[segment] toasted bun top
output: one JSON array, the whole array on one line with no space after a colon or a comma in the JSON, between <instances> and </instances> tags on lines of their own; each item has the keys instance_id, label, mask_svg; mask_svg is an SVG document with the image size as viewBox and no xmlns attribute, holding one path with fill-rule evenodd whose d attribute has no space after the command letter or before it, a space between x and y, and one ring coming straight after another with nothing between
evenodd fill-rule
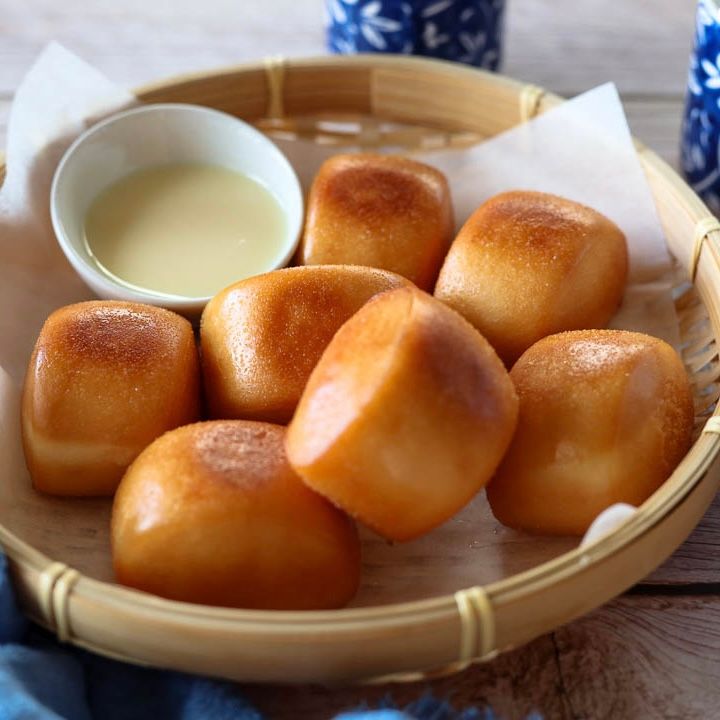
<instances>
[{"instance_id":1,"label":"toasted bun top","mask_svg":"<svg viewBox=\"0 0 720 720\"><path fill-rule=\"evenodd\" d=\"M241 281L224 290L209 303L202 316L201 333L206 370L214 368L213 377L227 376L232 378L224 393L247 410L265 408L263 419L288 421L309 374L338 328L374 295L395 288L409 286L409 281L393 273L361 266L332 266L318 265L283 269ZM222 404L214 409L225 414ZM209 391L219 391L213 384Z\"/></svg>"},{"instance_id":2,"label":"toasted bun top","mask_svg":"<svg viewBox=\"0 0 720 720\"><path fill-rule=\"evenodd\" d=\"M323 201L339 207L348 216L356 218L364 223L381 225L389 218L396 218L399 213L404 216L423 213L428 205L434 208L448 196L447 181L442 173L431 166L400 156L358 153L335 156L325 161L319 172L317 180L317 190L322 193Z\"/></svg>"},{"instance_id":3,"label":"toasted bun top","mask_svg":"<svg viewBox=\"0 0 720 720\"><path fill-rule=\"evenodd\" d=\"M662 340L640 333L616 330L583 330L566 332L544 338L525 352L509 373L520 396L521 419L524 409L535 408L532 412L546 423L560 422L564 426L574 425L573 434L589 433L601 447L603 443L614 445L630 442L635 430L657 429L658 446L656 459L663 458L669 474L687 448L694 423L694 403L688 378L680 358L673 348Z\"/></svg>"},{"instance_id":4,"label":"toasted bun top","mask_svg":"<svg viewBox=\"0 0 720 720\"><path fill-rule=\"evenodd\" d=\"M518 377L530 373L537 377L562 374L570 380L592 379L610 373L626 373L633 369L639 359L649 354L655 354L664 360L684 378L685 374L681 361L672 347L661 339L642 333L609 329L594 329L563 332L543 338L526 351L517 362L510 374Z\"/></svg>"},{"instance_id":5,"label":"toasted bun top","mask_svg":"<svg viewBox=\"0 0 720 720\"><path fill-rule=\"evenodd\" d=\"M625 247L625 238L621 230L605 216L593 209L579 203L552 194L530 191L511 191L494 196L478 208L465 223L458 237L485 246L488 250L496 248L506 254L505 261L522 267L531 259L537 269L538 264L571 265L577 262L578 247L587 244L589 238L603 237L603 241L617 244L621 249Z\"/></svg>"},{"instance_id":6,"label":"toasted bun top","mask_svg":"<svg viewBox=\"0 0 720 720\"><path fill-rule=\"evenodd\" d=\"M171 311L143 304L115 301L89 301L62 307L51 314L45 322L37 344L37 352L49 359L62 357L63 361L69 364L75 359L103 366L140 369L169 357L179 344L187 342L193 336L190 322Z\"/></svg>"},{"instance_id":7,"label":"toasted bun top","mask_svg":"<svg viewBox=\"0 0 720 720\"><path fill-rule=\"evenodd\" d=\"M348 263L384 268L401 274L427 290L432 285L451 241L454 225L449 188L444 174L429 166L403 157L361 153L333 156L324 163L313 182L308 201L308 215L300 253L304 264Z\"/></svg>"},{"instance_id":8,"label":"toasted bun top","mask_svg":"<svg viewBox=\"0 0 720 720\"><path fill-rule=\"evenodd\" d=\"M285 429L280 426L264 422L230 420L201 422L179 428L165 435L154 443L145 454L144 462L151 460L157 465L166 462L185 467L194 475L209 481L228 482L250 489L259 489L265 483L275 478L293 473L285 458L284 443Z\"/></svg>"}]
</instances>

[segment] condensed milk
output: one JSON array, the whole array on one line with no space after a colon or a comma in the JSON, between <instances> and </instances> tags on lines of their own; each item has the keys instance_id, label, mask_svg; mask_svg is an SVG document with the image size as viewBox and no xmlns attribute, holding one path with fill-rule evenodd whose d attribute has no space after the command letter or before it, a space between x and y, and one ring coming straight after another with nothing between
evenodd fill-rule
<instances>
[{"instance_id":1,"label":"condensed milk","mask_svg":"<svg viewBox=\"0 0 720 720\"><path fill-rule=\"evenodd\" d=\"M84 240L87 251L100 270L114 280L128 287L187 297L204 297L213 295L234 281L266 271L283 253L283 242L287 231L285 213L274 196L265 186L248 176L222 166L200 163L173 163L148 167L131 174L110 185L92 202L85 217Z\"/></svg>"}]
</instances>

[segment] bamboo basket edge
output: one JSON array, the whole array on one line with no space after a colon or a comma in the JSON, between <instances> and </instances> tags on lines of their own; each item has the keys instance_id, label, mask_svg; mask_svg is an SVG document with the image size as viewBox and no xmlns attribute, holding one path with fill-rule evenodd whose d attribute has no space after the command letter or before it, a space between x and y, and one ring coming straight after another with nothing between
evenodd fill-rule
<instances>
[{"instance_id":1,"label":"bamboo basket edge","mask_svg":"<svg viewBox=\"0 0 720 720\"><path fill-rule=\"evenodd\" d=\"M439 622L459 635L463 632L458 616L457 600L453 595L393 605L318 613L272 613L209 608L156 599L137 592L81 576L75 579L68 608L71 626L79 624L72 622L73 599L83 598L89 602L107 602L109 610L143 611L150 622L169 613L180 628L188 624L196 628L210 624L225 628L232 626L240 634L251 625L254 631L316 637L338 633L350 635L389 623L425 625L428 621ZM537 593L576 574L578 569L596 566L610 559L652 531L701 486L717 485L716 480L708 478L708 469L720 451L720 436L703 434L668 482L642 508L632 521L589 548L575 550L529 571L486 586L484 590L491 603L492 612L498 616L504 604L511 606L525 595ZM421 64L430 63L434 71L452 71L465 79L477 76L478 71L434 61L390 57L360 56L348 58L310 58L287 63L285 70L294 66L303 70L342 66L372 73L372 69L414 71ZM6 548L24 597L53 562L0 526L0 541ZM719 237L710 237L710 252L701 252L698 265L697 287L712 315L713 331L717 337L720 321L712 287L720 287ZM255 72L267 79L267 63L247 63L220 70L189 74L139 88L136 92L140 98L154 98L166 88L201 82L235 73ZM667 181L682 202L687 202L689 216L706 216L710 213L688 187L651 151L637 144L644 168ZM57 618L34 600L25 600L31 615L50 628L57 626ZM492 75L484 79L513 91L519 98L526 86L508 78ZM73 636L72 641L103 653L138 662L139 658L125 655ZM562 98L546 93L535 96L537 112L562 102ZM503 637L502 632L491 653L530 638ZM451 670L458 670L453 657L437 657L439 665L450 663ZM684 248L672 248L683 263ZM625 589L613 587L611 596ZM266 107L272 104L270 98L264 97Z\"/></svg>"}]
</instances>

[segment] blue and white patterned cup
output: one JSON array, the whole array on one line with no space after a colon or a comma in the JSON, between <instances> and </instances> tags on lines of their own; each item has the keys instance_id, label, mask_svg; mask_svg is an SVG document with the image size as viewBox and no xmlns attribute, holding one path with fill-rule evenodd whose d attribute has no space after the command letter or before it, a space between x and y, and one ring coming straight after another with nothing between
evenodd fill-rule
<instances>
[{"instance_id":1,"label":"blue and white patterned cup","mask_svg":"<svg viewBox=\"0 0 720 720\"><path fill-rule=\"evenodd\" d=\"M504 0L326 0L327 16L327 45L331 52L345 54L365 52L399 53L420 55L456 61L493 70L497 69L501 58Z\"/></svg>"},{"instance_id":2,"label":"blue and white patterned cup","mask_svg":"<svg viewBox=\"0 0 720 720\"><path fill-rule=\"evenodd\" d=\"M720 11L716 0L699 0L697 10L694 48L690 61L685 111L683 121L681 144L681 168L688 182L716 215L720 213Z\"/></svg>"}]
</instances>

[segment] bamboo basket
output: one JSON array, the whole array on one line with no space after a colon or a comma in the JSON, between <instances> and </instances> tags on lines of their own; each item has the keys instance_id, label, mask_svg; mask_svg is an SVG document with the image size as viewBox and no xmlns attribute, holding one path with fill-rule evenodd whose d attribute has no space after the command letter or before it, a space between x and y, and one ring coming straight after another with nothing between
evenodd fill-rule
<instances>
[{"instance_id":1,"label":"bamboo basket","mask_svg":"<svg viewBox=\"0 0 720 720\"><path fill-rule=\"evenodd\" d=\"M651 572L688 536L714 497L720 476L716 460L720 447L720 418L714 416L720 371L716 342L720 332L720 224L673 170L639 142L636 147L655 198L668 243L682 274L676 302L682 335L684 359L696 393L697 441L672 476L624 526L597 542L498 581L430 599L329 612L271 612L222 609L168 601L92 578L44 554L2 525L0 540L9 558L20 599L28 615L66 641L104 655L137 663L246 681L326 683L422 679L457 670L527 642L603 604ZM373 55L257 63L167 81L140 89L137 96L148 102L188 102L214 107L254 123L272 135L311 139L319 143L423 149L465 145L496 134L562 102L561 98L503 77L439 61Z\"/></svg>"}]
</instances>

